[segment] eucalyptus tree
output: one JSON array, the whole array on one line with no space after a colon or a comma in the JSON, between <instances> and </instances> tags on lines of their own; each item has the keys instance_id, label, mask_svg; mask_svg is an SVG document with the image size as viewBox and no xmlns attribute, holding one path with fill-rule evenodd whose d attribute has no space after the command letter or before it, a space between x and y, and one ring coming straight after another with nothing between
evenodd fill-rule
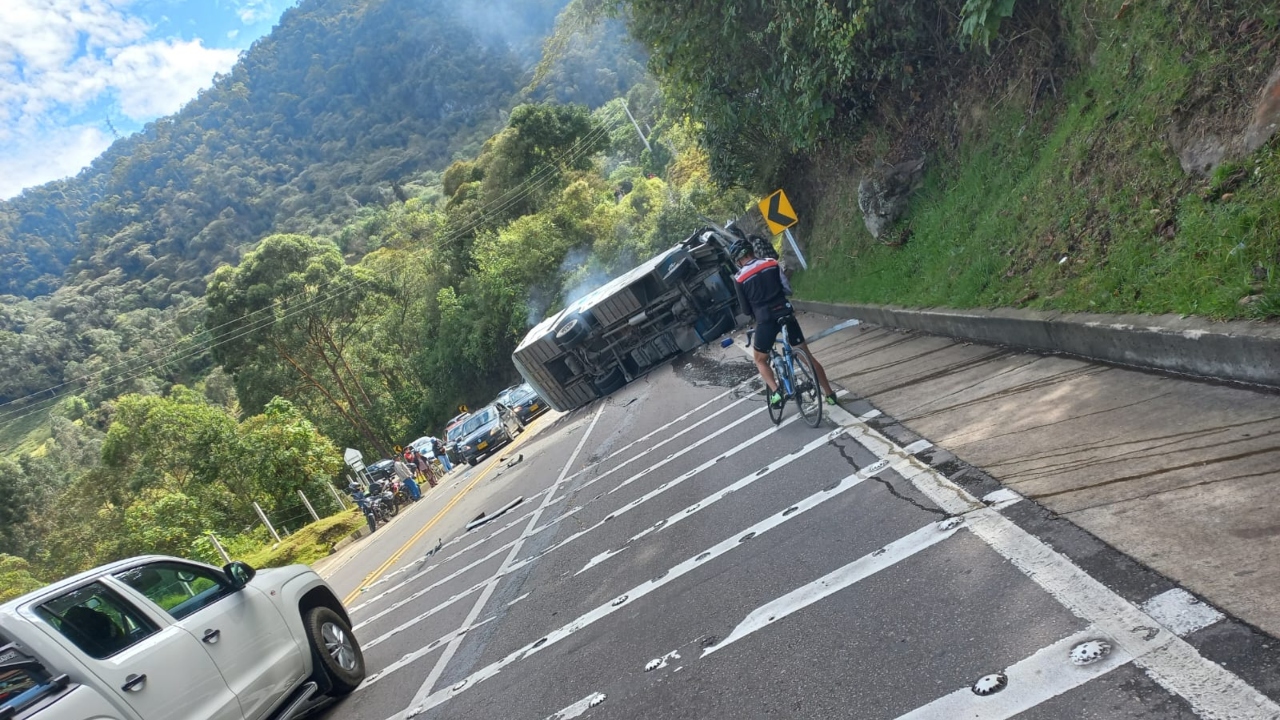
<instances>
[{"instance_id":1,"label":"eucalyptus tree","mask_svg":"<svg viewBox=\"0 0 1280 720\"><path fill-rule=\"evenodd\" d=\"M205 297L209 308L207 320L215 359L233 378L241 405L248 413L260 413L275 396L282 396L308 408L324 408L335 420L324 425L337 438L360 437L371 450L387 455L400 429L378 419L385 388L379 374L370 371L370 355L380 351L369 339L384 288L369 268L347 265L335 244L305 236L280 234L267 237L235 267L223 266L214 273Z\"/></svg>"}]
</instances>

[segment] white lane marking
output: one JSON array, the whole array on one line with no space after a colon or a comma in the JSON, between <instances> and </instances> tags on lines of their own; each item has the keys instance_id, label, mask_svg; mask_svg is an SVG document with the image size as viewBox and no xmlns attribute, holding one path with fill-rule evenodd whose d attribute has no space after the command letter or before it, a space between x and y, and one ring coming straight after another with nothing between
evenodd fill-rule
<instances>
[{"instance_id":1,"label":"white lane marking","mask_svg":"<svg viewBox=\"0 0 1280 720\"><path fill-rule=\"evenodd\" d=\"M363 648L368 649L376 646L396 635L447 608L466 597L482 589L489 580L487 579L466 589L435 605L426 611L409 619L381 635L362 643Z\"/></svg>"},{"instance_id":2,"label":"white lane marking","mask_svg":"<svg viewBox=\"0 0 1280 720\"><path fill-rule=\"evenodd\" d=\"M761 439L798 420L801 416L795 415L778 426L774 426L746 440L722 454L670 481L663 484L657 489L611 513L607 518L572 534L545 549L537 556L523 559L498 572L507 573L523 568L534 560L566 546L610 521L673 488L729 457L757 445ZM505 550L513 548L516 544L557 524L580 508L575 508L542 525L526 531L522 536L493 550L488 554L383 609L358 623L354 629L359 629L389 614L475 567L491 560ZM445 560L405 579L359 606L364 607L424 576L436 567L450 561L464 550ZM655 466L630 477L613 489L618 489L634 482L654 469L698 447L694 444ZM801 450L783 457L772 465L780 467L829 441L824 439L812 443ZM557 501L545 499L543 507ZM835 436L844 432L838 429L830 435ZM403 630L402 626L394 630L390 634ZM541 507L533 513L542 511ZM552 486L559 487L559 482Z\"/></svg>"},{"instance_id":3,"label":"white lane marking","mask_svg":"<svg viewBox=\"0 0 1280 720\"><path fill-rule=\"evenodd\" d=\"M473 624L497 587L500 578L504 576L522 548L524 541L535 527L541 514L550 504L554 492L548 492L538 509L530 519L526 529L501 565L500 569L487 584L463 623L464 628ZM416 694L411 704L420 703L429 695L463 640L463 636L458 636L449 642L444 652ZM564 481L601 416L606 405L602 402L586 431L565 464L559 476L551 487L558 488Z\"/></svg>"},{"instance_id":4,"label":"white lane marking","mask_svg":"<svg viewBox=\"0 0 1280 720\"><path fill-rule=\"evenodd\" d=\"M362 610L371 604L423 577L440 567L456 559L515 526L521 521L530 518L537 511L536 509L520 517L481 540L426 568L373 596L350 611L354 613ZM503 549L511 546L514 540L494 551L487 556L470 564L461 570L421 591L415 593L410 599L414 599L465 571L491 558ZM384 610L366 619L355 627L358 628L405 604L406 600L402 600L389 609ZM583 509L578 506L570 509L549 523L544 528L559 522Z\"/></svg>"},{"instance_id":5,"label":"white lane marking","mask_svg":"<svg viewBox=\"0 0 1280 720\"><path fill-rule=\"evenodd\" d=\"M797 414L759 434L753 438L733 448L733 453L735 454L751 444L769 435L774 434L798 420L801 416ZM679 453L671 455L668 459L621 483L607 493L612 494L636 481L645 474L684 454L691 448L687 448ZM726 426L721 430L708 436L698 443L699 445L707 441L727 432L734 427L766 409L762 408L748 414L738 421ZM703 469L729 457L731 453L725 453L712 460L699 467ZM842 390L836 396L841 396L848 393Z\"/></svg>"},{"instance_id":6,"label":"white lane marking","mask_svg":"<svg viewBox=\"0 0 1280 720\"><path fill-rule=\"evenodd\" d=\"M366 678L357 689L357 692L362 691L394 672L429 654L444 644L494 620L496 616L481 621L470 627L456 630L440 638L425 646L407 654Z\"/></svg>"},{"instance_id":7,"label":"white lane marking","mask_svg":"<svg viewBox=\"0 0 1280 720\"><path fill-rule=\"evenodd\" d=\"M892 566L954 535L963 524L944 521L927 525L883 547L765 604L752 611L720 642L705 649L702 654L704 658L774 623L866 578Z\"/></svg>"},{"instance_id":8,"label":"white lane marking","mask_svg":"<svg viewBox=\"0 0 1280 720\"><path fill-rule=\"evenodd\" d=\"M571 480L579 475L613 458L665 430L685 420L714 403L750 384L757 381L757 378L751 378L737 385L714 397L695 408L672 420L610 454L596 463L576 472L567 479ZM691 426L689 430L697 426L739 404L751 398L747 396L734 402Z\"/></svg>"},{"instance_id":9,"label":"white lane marking","mask_svg":"<svg viewBox=\"0 0 1280 720\"><path fill-rule=\"evenodd\" d=\"M699 448L718 437L727 433L764 412L766 408L762 407L748 413L711 434L676 452L669 455L647 468L633 475L608 492L612 493L634 482L648 474ZM612 474L617 470L629 464L629 460L610 469L575 488L575 492L579 492ZM559 502L565 499L567 495L550 501L554 503ZM777 428L771 427L769 431L760 435L768 434ZM646 453L641 453L637 457L641 457ZM672 439L680 436L676 435Z\"/></svg>"},{"instance_id":10,"label":"white lane marking","mask_svg":"<svg viewBox=\"0 0 1280 720\"><path fill-rule=\"evenodd\" d=\"M1023 499L1021 495L1011 489L1003 488L987 494L982 498L982 502L987 505L996 509L1002 509L1017 503Z\"/></svg>"},{"instance_id":11,"label":"white lane marking","mask_svg":"<svg viewBox=\"0 0 1280 720\"><path fill-rule=\"evenodd\" d=\"M1015 716L1079 686L1131 661L1133 657L1121 648L1115 648L1108 654L1088 665L1074 665L1069 658L1074 645L1101 637L1103 633L1092 627L1040 650L1005 670L1009 683L1004 689L988 696L979 696L969 687L964 687L901 716L897 720L950 720L956 718L981 718L985 720L1003 720Z\"/></svg>"},{"instance_id":12,"label":"white lane marking","mask_svg":"<svg viewBox=\"0 0 1280 720\"><path fill-rule=\"evenodd\" d=\"M1224 615L1211 605L1203 602L1185 590L1177 587L1152 597L1142 605L1141 609L1161 624L1181 638L1224 619Z\"/></svg>"},{"instance_id":13,"label":"white lane marking","mask_svg":"<svg viewBox=\"0 0 1280 720\"><path fill-rule=\"evenodd\" d=\"M863 470L846 477L831 487L817 492L801 500L785 511L777 513L737 532L701 553L673 566L658 576L630 589L613 600L585 613L564 626L473 673L466 679L449 688L443 688L424 697L416 697L410 707L395 717L413 717L445 703L451 698L497 675L505 668L552 646L672 582L766 533L849 491L863 482L868 474Z\"/></svg>"},{"instance_id":14,"label":"white lane marking","mask_svg":"<svg viewBox=\"0 0 1280 720\"><path fill-rule=\"evenodd\" d=\"M933 443L927 440L922 439L914 442L906 446L903 450L908 454L914 455L921 452L929 448L933 447Z\"/></svg>"},{"instance_id":15,"label":"white lane marking","mask_svg":"<svg viewBox=\"0 0 1280 720\"><path fill-rule=\"evenodd\" d=\"M655 532L661 531L703 510L729 495L742 489L816 450L827 445L836 438L844 434L843 429L838 429L809 443L798 450L788 454L716 492L701 499L689 506L650 526L628 539L627 544L620 548L602 553L594 557L574 575L579 575L623 552L635 542ZM616 512L614 518L667 491L715 463L717 459L657 488ZM750 440L743 444L748 447L755 440ZM729 453L735 452L744 446L740 446Z\"/></svg>"},{"instance_id":16,"label":"white lane marking","mask_svg":"<svg viewBox=\"0 0 1280 720\"><path fill-rule=\"evenodd\" d=\"M507 603L507 607L511 607L530 596L531 593L526 593Z\"/></svg>"},{"instance_id":17,"label":"white lane marking","mask_svg":"<svg viewBox=\"0 0 1280 720\"><path fill-rule=\"evenodd\" d=\"M423 588L392 604L353 626L353 630L358 630L376 621L468 571L493 559L516 544L519 540L513 540L498 547L486 555ZM395 588L385 591L392 592Z\"/></svg>"},{"instance_id":18,"label":"white lane marking","mask_svg":"<svg viewBox=\"0 0 1280 720\"><path fill-rule=\"evenodd\" d=\"M1275 720L1280 717L1280 706L1248 685L1236 675L1200 655L1190 644L1165 629L1152 617L1124 600L1076 565L998 513L972 515L969 529L1077 616L1099 627L1163 688L1186 699L1197 714L1211 720ZM972 495L911 455L907 457L911 469L899 473L941 508L956 516L983 506ZM850 423L849 433L866 448L877 454L890 452L897 445L877 431L837 407L830 412L834 420Z\"/></svg>"},{"instance_id":19,"label":"white lane marking","mask_svg":"<svg viewBox=\"0 0 1280 720\"><path fill-rule=\"evenodd\" d=\"M546 548L537 555L523 559L513 565L508 571L519 569L544 556L562 548L662 494L676 487L723 460L751 447L755 447L761 439L801 417L797 415L778 426L771 427L767 430L746 440L722 454L669 481L661 484L654 490L612 512L603 519L592 525L566 536L556 543ZM648 472L646 471L625 480L618 488L635 481ZM533 534L540 532L553 524L534 529ZM601 563L608 558L599 558ZM783 456L788 461L791 456Z\"/></svg>"},{"instance_id":20,"label":"white lane marking","mask_svg":"<svg viewBox=\"0 0 1280 720\"><path fill-rule=\"evenodd\" d=\"M590 559L580 570L575 573L575 576L587 571L592 568L605 562L617 555L622 553L626 549L626 545L622 548L608 551L599 554Z\"/></svg>"},{"instance_id":21,"label":"white lane marking","mask_svg":"<svg viewBox=\"0 0 1280 720\"><path fill-rule=\"evenodd\" d=\"M570 705L546 718L546 720L569 720L580 717L589 709L594 707L602 703L606 700L606 695L602 693L596 692Z\"/></svg>"},{"instance_id":22,"label":"white lane marking","mask_svg":"<svg viewBox=\"0 0 1280 720\"><path fill-rule=\"evenodd\" d=\"M501 569L494 579L524 567L539 558L568 545L602 526L606 523L677 486L724 459L756 445L760 439L777 430L774 426L766 431L743 442L723 454L664 484L654 491L612 513L605 519L565 537L536 556L518 561ZM488 554L402 599L357 624L354 629L359 629L381 618L472 569L491 560L503 552L555 525L570 515L572 510L543 525L527 531L520 537L493 550ZM824 439L812 443L801 451L793 453L774 463L777 468L830 441ZM404 585L425 575L436 566L432 566L369 600L372 602ZM784 426L799 419L798 415L782 423ZM388 633L393 634L404 629L403 625ZM844 432L838 430L832 433L833 437ZM623 482L628 483L636 479L638 475ZM445 601L450 604L458 598ZM606 558L598 558L602 563ZM383 641L385 636L377 640Z\"/></svg>"},{"instance_id":23,"label":"white lane marking","mask_svg":"<svg viewBox=\"0 0 1280 720\"><path fill-rule=\"evenodd\" d=\"M583 473L600 465L659 433L687 419L700 411L756 380L753 378L729 389L623 447L611 453L597 462L574 473L566 479L571 480ZM672 437L619 465L620 467L631 462L717 416L751 398L744 397L700 420L682 433L674 433ZM383 584L400 575L414 569L414 565L410 564L388 573L378 580L363 588L362 592ZM495 535L509 528L537 510L532 510L484 539L490 539ZM441 549L447 548L469 537L465 534L459 536L444 544ZM384 596L380 595L369 599L349 611L354 612ZM530 502L553 489L549 487L529 497ZM455 557L478 544L473 545L449 558Z\"/></svg>"},{"instance_id":24,"label":"white lane marking","mask_svg":"<svg viewBox=\"0 0 1280 720\"><path fill-rule=\"evenodd\" d=\"M438 550L422 557L416 562L404 566L386 574L380 579L361 588L362 592L370 590L388 582L402 574L420 569L421 564L431 557L454 545L475 537L469 533L464 533L443 544ZM428 572L432 569L444 564L515 526L522 520L526 519L536 511L535 509L510 520L507 524L491 531L488 535L476 540L470 545L426 568L422 573ZM386 595L387 590L375 596L372 596L360 604L350 608L348 612L355 612ZM543 490L530 496L530 502L547 491ZM403 581L389 591L403 586Z\"/></svg>"},{"instance_id":25,"label":"white lane marking","mask_svg":"<svg viewBox=\"0 0 1280 720\"><path fill-rule=\"evenodd\" d=\"M618 463L583 485L579 489L584 488L646 456L658 449L685 436L695 428L705 424L735 407L750 400L752 396L745 396L699 420L680 432L672 433L669 437ZM593 464L583 468L567 478L570 482L581 475L599 467L606 462L659 432L667 429L711 403L709 402L681 416L605 457ZM700 444L724 432L724 428L717 433L699 440ZM714 399L719 399L751 381L747 381ZM764 411L764 407L749 414L747 418ZM745 416L728 427L732 427L746 420ZM670 455L664 459L664 463L669 461L678 455ZM557 498L551 502L558 502L564 498ZM687 452L692 448L687 448L679 454Z\"/></svg>"}]
</instances>

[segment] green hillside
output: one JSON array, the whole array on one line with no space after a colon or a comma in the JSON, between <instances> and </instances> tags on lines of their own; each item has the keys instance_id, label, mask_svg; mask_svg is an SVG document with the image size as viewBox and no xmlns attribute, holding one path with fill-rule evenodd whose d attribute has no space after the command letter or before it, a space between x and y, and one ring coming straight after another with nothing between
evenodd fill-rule
<instances>
[{"instance_id":1,"label":"green hillside","mask_svg":"<svg viewBox=\"0 0 1280 720\"><path fill-rule=\"evenodd\" d=\"M1031 36L995 47L991 57L980 57L944 98L956 104L955 113L918 113L905 134L942 129L950 138L928 137L927 172L898 223L877 240L868 233L858 211L856 167L839 169L826 162L807 228L818 266L798 280L798 292L815 299L958 307L1017 307L1115 313L1172 313L1220 318L1280 316L1280 143L1273 139L1255 150L1240 146L1251 128L1280 120L1280 71L1271 52L1280 26L1280 10L1268 3L1066 3L1058 12L1032 6L1038 14L1017 18L1007 32ZM881 147L892 161L914 151L898 132L883 126L869 130L863 142ZM1226 154L1206 168L1190 162L1200 138L1226 146ZM1036 22L1052 23L1056 35L1036 39ZM1051 40L1058 44L1053 55L1038 50ZM982 80L1000 79L995 94Z\"/></svg>"}]
</instances>

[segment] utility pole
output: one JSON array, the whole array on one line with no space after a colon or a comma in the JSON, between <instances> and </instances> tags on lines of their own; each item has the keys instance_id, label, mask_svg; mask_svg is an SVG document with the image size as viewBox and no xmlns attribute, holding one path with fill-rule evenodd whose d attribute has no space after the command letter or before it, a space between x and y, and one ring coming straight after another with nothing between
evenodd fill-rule
<instances>
[{"instance_id":1,"label":"utility pole","mask_svg":"<svg viewBox=\"0 0 1280 720\"><path fill-rule=\"evenodd\" d=\"M627 104L624 99L623 109L630 120L638 135L647 150L652 154L652 149L648 141L631 112Z\"/></svg>"}]
</instances>

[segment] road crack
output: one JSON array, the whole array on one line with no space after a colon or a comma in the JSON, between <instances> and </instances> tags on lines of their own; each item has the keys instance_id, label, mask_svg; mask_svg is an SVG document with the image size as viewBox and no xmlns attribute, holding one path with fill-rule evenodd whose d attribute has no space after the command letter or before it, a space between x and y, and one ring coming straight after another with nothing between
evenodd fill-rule
<instances>
[{"instance_id":1,"label":"road crack","mask_svg":"<svg viewBox=\"0 0 1280 720\"><path fill-rule=\"evenodd\" d=\"M892 496L924 512L936 515L942 518L948 518L952 515L941 509L927 506L915 499L904 495L889 481L876 475L868 478L884 486ZM833 440L832 444L846 463L856 470L862 469L850 455L848 449L842 444Z\"/></svg>"}]
</instances>

